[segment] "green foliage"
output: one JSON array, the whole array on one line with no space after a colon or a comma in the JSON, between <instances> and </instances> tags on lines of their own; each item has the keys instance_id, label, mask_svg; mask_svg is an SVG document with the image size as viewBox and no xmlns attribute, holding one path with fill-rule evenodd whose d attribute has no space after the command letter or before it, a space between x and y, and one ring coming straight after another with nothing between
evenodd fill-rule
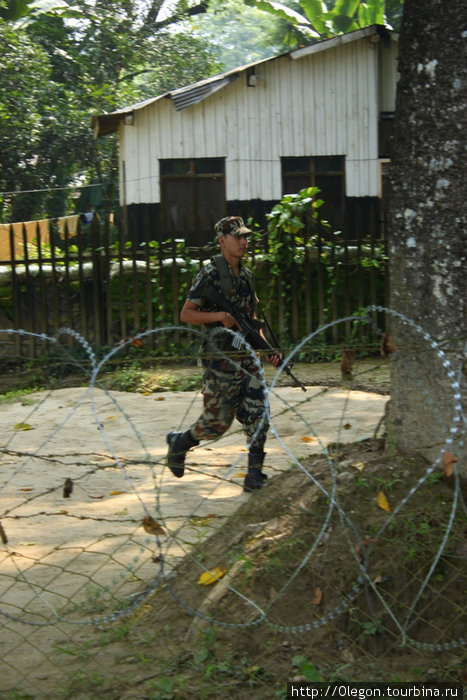
<instances>
[{"instance_id":1,"label":"green foliage","mask_svg":"<svg viewBox=\"0 0 467 700\"><path fill-rule=\"evenodd\" d=\"M329 280L332 286L332 279L333 266L328 264L328 259L333 247L332 233L329 224L320 218L319 209L324 202L319 196L320 189L316 187L307 187L294 194L286 194L267 216L268 244L268 251L265 257L269 264L269 271L271 276L270 287L267 298L274 298L274 288L279 281L282 297L288 299L293 281L297 279L297 267L303 269L304 263L311 263L312 258L316 264L324 265L330 274Z\"/></svg>"},{"instance_id":2,"label":"green foliage","mask_svg":"<svg viewBox=\"0 0 467 700\"><path fill-rule=\"evenodd\" d=\"M206 43L210 53L223 70L227 70L265 58L281 52L284 48L283 38L286 25L280 18L275 18L263 12L256 8L250 7L242 0L224 0L220 2L211 2L206 12L191 19L188 25L195 36Z\"/></svg>"},{"instance_id":3,"label":"green foliage","mask_svg":"<svg viewBox=\"0 0 467 700\"><path fill-rule=\"evenodd\" d=\"M7 0L4 6L0 5L0 17L6 21L16 23L21 22L22 26L31 22L46 14L51 13L67 17L72 17L83 16L77 10L68 3L63 0Z\"/></svg>"},{"instance_id":4,"label":"green foliage","mask_svg":"<svg viewBox=\"0 0 467 700\"><path fill-rule=\"evenodd\" d=\"M358 0L328 0L324 2L320 0L299 0L301 13L291 8L287 2L282 3L271 0L244 0L248 5L270 14L286 22L297 30L296 44L301 42L312 43L317 40L352 31L374 24L387 25L393 18L398 29L401 17L401 7L403 0ZM390 14L389 20L387 16L388 10Z\"/></svg>"},{"instance_id":5,"label":"green foliage","mask_svg":"<svg viewBox=\"0 0 467 700\"><path fill-rule=\"evenodd\" d=\"M324 679L314 665L303 655L297 655L292 658L292 664L304 679L308 682L320 682L324 681Z\"/></svg>"},{"instance_id":6,"label":"green foliage","mask_svg":"<svg viewBox=\"0 0 467 700\"><path fill-rule=\"evenodd\" d=\"M91 128L91 114L111 111L123 104L129 104L203 78L216 71L217 66L204 41L186 31L171 32L169 27L205 5L200 1L193 7L184 2L177 3L171 15L158 22L153 5L143 8L137 0L104 0L91 6L84 0L79 0L72 6L63 0L33 0L26 2L10 0L0 6L0 33L2 69L0 76L0 193L0 221L24 221L75 213L75 202L83 207L85 202L70 196L74 187L103 182L106 175L108 188L102 190L102 209L109 212L114 203L118 173L116 139L112 136L95 141Z\"/></svg>"},{"instance_id":7,"label":"green foliage","mask_svg":"<svg viewBox=\"0 0 467 700\"><path fill-rule=\"evenodd\" d=\"M266 314L281 334L282 348L287 347L293 339L283 335L282 329L291 329L295 323L295 339L302 338L311 331L309 318L314 318L314 327L337 318L336 313L342 315L346 300L352 292L352 297L359 298L357 286L362 277L366 277L381 288L387 259L382 242L368 241L356 241L350 245L341 231L334 231L328 223L320 217L320 209L323 203L318 187L307 187L294 194L286 194L267 216L267 231L265 252L259 245L256 252L259 263L256 270L259 298L266 300ZM356 318L351 332L346 332L346 341L361 345L367 324L360 323ZM328 347L323 348L316 346L303 348L299 359L304 360L326 354L326 359L330 359ZM298 306L305 312L305 299L308 306L308 326L303 313L294 319L294 307ZM362 306L369 303L362 298Z\"/></svg>"},{"instance_id":8,"label":"green foliage","mask_svg":"<svg viewBox=\"0 0 467 700\"><path fill-rule=\"evenodd\" d=\"M316 187L307 187L294 194L284 195L279 203L267 214L268 226L269 249L271 257L282 263L292 251L292 259L297 260L297 245L305 246L304 251L315 243L321 232L330 231L329 225L319 217L319 208L324 203L322 199L318 197L320 190Z\"/></svg>"}]
</instances>

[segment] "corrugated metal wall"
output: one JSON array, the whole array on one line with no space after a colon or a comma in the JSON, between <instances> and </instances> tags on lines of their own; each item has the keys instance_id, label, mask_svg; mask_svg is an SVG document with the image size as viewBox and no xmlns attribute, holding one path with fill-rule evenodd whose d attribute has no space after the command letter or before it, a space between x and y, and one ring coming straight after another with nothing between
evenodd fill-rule
<instances>
[{"instance_id":1,"label":"corrugated metal wall","mask_svg":"<svg viewBox=\"0 0 467 700\"><path fill-rule=\"evenodd\" d=\"M378 196L378 119L382 105L387 111L395 96L395 49L366 38L294 60L286 56L262 63L256 67L257 87L247 87L245 72L233 83L198 104L177 113L170 99L162 99L134 113L134 125L120 126L121 161L125 164L121 174L123 204L160 202L159 158L189 158L226 157L226 200L278 200L282 196L280 156L325 155L346 155L346 194L350 197ZM387 88L380 84L381 75L388 83Z\"/></svg>"}]
</instances>

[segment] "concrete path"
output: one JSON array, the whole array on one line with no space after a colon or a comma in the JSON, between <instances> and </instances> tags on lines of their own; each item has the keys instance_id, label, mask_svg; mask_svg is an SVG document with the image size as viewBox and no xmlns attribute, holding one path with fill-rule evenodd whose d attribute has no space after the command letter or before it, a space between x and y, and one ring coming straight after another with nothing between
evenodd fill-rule
<instances>
[{"instance_id":1,"label":"concrete path","mask_svg":"<svg viewBox=\"0 0 467 700\"><path fill-rule=\"evenodd\" d=\"M185 477L177 480L164 464L166 453L166 433L172 429L186 429L202 410L200 394L180 392L146 395L74 388L33 394L20 401L0 405L0 607L3 633L0 643L1 672L7 688L18 682L17 669L24 675L39 678L44 659L53 647L77 636L77 625L107 616L155 583L161 572L169 576L174 565L250 497L241 490L247 462L245 439L237 424L218 442L202 444L189 453ZM266 471L270 476L293 465L294 459L321 452L329 442L352 442L372 435L384 411L387 395L311 387L306 394L296 388L279 388L271 394L271 432L267 446Z\"/></svg>"}]
</instances>

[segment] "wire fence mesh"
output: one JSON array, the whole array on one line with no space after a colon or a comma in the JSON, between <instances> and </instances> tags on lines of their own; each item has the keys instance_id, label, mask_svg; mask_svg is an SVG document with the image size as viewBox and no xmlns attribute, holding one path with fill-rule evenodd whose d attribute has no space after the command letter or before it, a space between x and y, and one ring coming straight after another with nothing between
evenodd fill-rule
<instances>
[{"instance_id":1,"label":"wire fence mesh","mask_svg":"<svg viewBox=\"0 0 467 700\"><path fill-rule=\"evenodd\" d=\"M448 668L465 668L466 565L465 520L462 473L452 444L462 444L464 424L458 370L452 366L443 349L420 328L404 318L427 352L433 352L453 396L452 424L443 426L447 439L435 460L381 454L387 393L359 390L366 374L388 368L379 357L355 364L343 380L337 363L336 378L322 386L309 386L306 394L284 383L281 371L268 380L270 434L266 467L271 483L253 496L242 493L246 449L241 431L232 429L217 442L202 445L190 454L185 479L177 481L165 467L167 431L187 424L199 414L200 392L162 392L147 395L110 391L101 383L102 372L114 356L130 347L134 339L123 342L99 361L83 337L66 329L56 338L43 338L69 355L69 344L59 340L69 336L86 351L90 369L83 369L83 387L39 392L2 405L0 531L1 697L171 697L177 694L126 694L110 690L80 695L71 679L78 678L93 631L105 632L158 606L156 594L163 588L191 620L188 637L208 626L245 635L265 627L281 635L312 636L323 669L352 668L356 678L356 657L367 659L361 673L391 673L402 649L449 657ZM175 327L141 333L136 338L176 331ZM422 391L423 399L433 403L428 377ZM311 340L310 335L290 353L289 362ZM214 586L199 585L203 575L216 581ZM410 365L410 355L399 351L399 358ZM114 668L101 670L112 677Z\"/></svg>"}]
</instances>

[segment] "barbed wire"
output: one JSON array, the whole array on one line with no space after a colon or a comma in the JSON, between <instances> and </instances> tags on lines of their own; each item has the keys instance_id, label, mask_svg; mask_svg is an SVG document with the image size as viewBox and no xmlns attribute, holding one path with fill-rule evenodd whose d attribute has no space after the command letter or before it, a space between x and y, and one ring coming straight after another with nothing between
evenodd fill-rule
<instances>
[{"instance_id":1,"label":"barbed wire","mask_svg":"<svg viewBox=\"0 0 467 700\"><path fill-rule=\"evenodd\" d=\"M286 465L280 471L296 467L327 503L322 522L299 562L266 604L252 598L232 578L216 583L245 604L245 619L225 619L185 599L178 588L177 561L189 561L203 574L210 574L210 564L201 559L195 545L201 535L191 525L216 498L224 502L223 488L232 488L238 494L242 454L228 450L228 462L217 475L196 464L197 447L193 452L195 464L187 466L191 477L202 480L191 494L187 513L175 507L180 485L173 486L165 462L165 434L155 438L163 447L157 455L148 442L154 435L126 405L126 397L106 389L99 378L109 362L139 340L156 335L186 331L186 327L171 326L142 332L118 344L99 361L89 343L78 333L65 327L54 337L9 328L0 333L32 335L59 348L65 357L72 357L61 337L69 336L84 350L90 369L81 366L88 382L72 405L60 411L54 424L48 408L55 391L40 392L31 408L25 407L21 426L4 431L0 453L5 463L0 488L0 527L4 550L0 580L0 614L7 622L8 643L28 645L28 634L22 635L16 627L107 626L131 613L164 587L181 608L200 621L222 627L243 629L265 624L278 631L305 634L329 624L351 608L362 592L371 592L399 634L399 646L408 645L430 651L455 649L467 642L462 634L448 641L419 642L408 630L450 539L462 499L459 472L455 467L454 489L441 541L403 617L389 602L371 575L372 546L365 547L362 555L350 546L356 577L334 606L317 618L313 611L298 624L285 624L275 618L275 608L326 541L334 519L349 533L349 542L365 542L365 534L340 501L338 464L330 444L342 444L344 427L351 414L352 386L342 387L342 402L334 422L335 441L323 439L311 410L318 399L329 399L328 387L302 398L284 392L279 383L284 374L280 368L268 384L256 353L243 338L243 346L255 361L267 399L264 419ZM435 356L452 395L452 422L447 426L429 390L429 384L412 370L408 356L402 361L445 436L444 444L371 538L376 541L389 534L408 503L440 467L444 455L456 443L463 447L464 421L459 370L453 367L444 348L417 324L396 311L372 305L359 314L328 323L303 339L285 358L284 364L291 364L305 346L333 326L350 321L374 324L372 312L383 312L405 325L417 343ZM301 429L310 435L328 468L330 483L315 476L307 459L300 457L282 432L281 419L291 417L297 436ZM35 537L40 540L41 518L58 522L53 534L60 540L35 546L36 555L24 555L27 543L18 542L18 523L35 522ZM81 511L73 512L57 503L57 493L63 486L65 468L73 488L82 490ZM116 515L92 489L115 481L114 495L126 494L124 506ZM199 404L199 392L185 393L179 415L168 416L182 427ZM116 436L110 427L115 416L102 418L109 405L128 432L135 454L126 454L122 446L123 427ZM65 448L60 444L61 436L74 425L85 429L84 443ZM28 447L25 436L32 423L42 421L43 413L50 428ZM88 410L104 451L96 451L84 411ZM227 512L203 530L204 539L226 521ZM225 458L225 449L218 440L211 444L214 460ZM67 528L70 521L86 524L75 537ZM28 486L41 463L44 482L34 482L34 489ZM99 530L96 524L112 523L112 533ZM151 526L142 537L140 529L147 517ZM228 438L236 440L242 431L231 429ZM254 495L268 501L268 488ZM190 329L195 339L202 339L201 331ZM21 449L13 447L19 436L23 436ZM93 570L87 566L94 559L99 562ZM83 449L89 441L92 457ZM387 399L381 396L381 410ZM93 506L102 503L102 512ZM236 335L228 329L219 332ZM379 413L373 419L379 425Z\"/></svg>"}]
</instances>

